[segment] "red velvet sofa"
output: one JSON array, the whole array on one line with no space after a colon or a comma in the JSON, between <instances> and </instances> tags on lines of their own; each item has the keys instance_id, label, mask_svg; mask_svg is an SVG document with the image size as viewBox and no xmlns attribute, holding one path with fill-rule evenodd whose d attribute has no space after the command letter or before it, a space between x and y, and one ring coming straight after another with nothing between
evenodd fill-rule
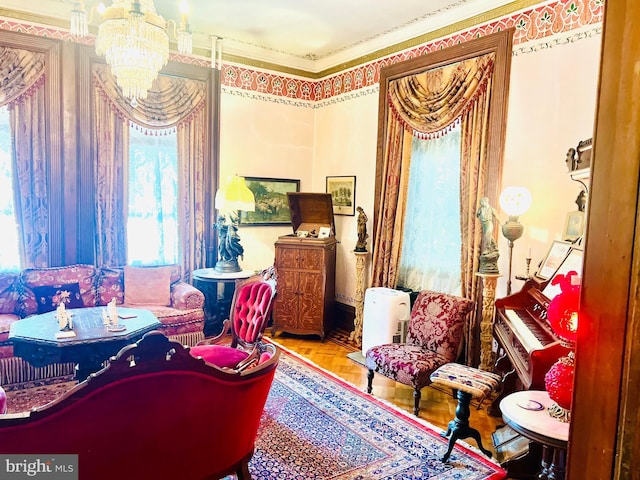
<instances>
[{"instance_id":1,"label":"red velvet sofa","mask_svg":"<svg viewBox=\"0 0 640 480\"><path fill-rule=\"evenodd\" d=\"M0 415L0 450L4 455L19 454L42 455L42 462L61 454L78 454L79 479L96 480L128 479L185 480L218 479L235 472L239 479L250 479L248 463L252 456L261 417L279 359L279 349L271 344L263 345L254 365L242 371L218 368L190 355L187 348L155 331L148 333L136 344L123 348L107 367L77 385L57 400L24 413Z\"/></svg>"},{"instance_id":2,"label":"red velvet sofa","mask_svg":"<svg viewBox=\"0 0 640 480\"><path fill-rule=\"evenodd\" d=\"M77 264L70 266L26 269L18 273L0 273L0 385L19 383L70 374L73 372L73 364L55 364L41 368L34 368L19 358L13 356L13 348L8 338L11 324L16 321L39 312L39 302L43 299L42 291L50 287L60 285L72 286L76 289L76 304L71 308L105 306L115 297L117 305L130 306L125 301L124 267L112 268L101 268L85 264ZM136 304L134 308L142 308L152 311L162 324L161 331L171 339L187 345L194 345L204 338L204 295L196 288L181 280L181 268L178 264L164 267L171 270L168 274L170 285L168 305L144 305Z\"/></svg>"}]
</instances>

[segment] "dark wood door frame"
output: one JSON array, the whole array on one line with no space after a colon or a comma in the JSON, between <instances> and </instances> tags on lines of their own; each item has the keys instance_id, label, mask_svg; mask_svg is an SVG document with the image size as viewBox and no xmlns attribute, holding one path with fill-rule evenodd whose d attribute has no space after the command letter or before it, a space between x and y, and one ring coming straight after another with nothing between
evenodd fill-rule
<instances>
[{"instance_id":1,"label":"dark wood door frame","mask_svg":"<svg viewBox=\"0 0 640 480\"><path fill-rule=\"evenodd\" d=\"M587 226L579 331L576 355L576 372L569 444L567 477L571 480L640 479L640 416L637 411L640 394L640 234L637 229L640 211L638 207L640 170L640 30L633 20L640 18L640 3L635 0L617 0L606 3L604 21L597 111L595 124L590 196Z\"/></svg>"}]
</instances>

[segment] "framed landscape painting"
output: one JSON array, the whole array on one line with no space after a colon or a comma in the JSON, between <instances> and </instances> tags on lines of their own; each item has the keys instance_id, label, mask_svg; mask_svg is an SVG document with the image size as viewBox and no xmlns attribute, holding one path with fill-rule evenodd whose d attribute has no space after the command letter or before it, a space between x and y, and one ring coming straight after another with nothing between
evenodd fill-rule
<instances>
[{"instance_id":1,"label":"framed landscape painting","mask_svg":"<svg viewBox=\"0 0 640 480\"><path fill-rule=\"evenodd\" d=\"M287 192L299 192L300 184L300 180L292 179L266 178L254 177L244 177L247 187L253 192L255 199L255 212L249 212L241 211L239 219L241 224L260 226L285 225L290 225L291 219L287 196Z\"/></svg>"},{"instance_id":2,"label":"framed landscape painting","mask_svg":"<svg viewBox=\"0 0 640 480\"><path fill-rule=\"evenodd\" d=\"M347 215L351 216L355 215L355 190L356 176L326 176L326 193L331 193L333 208L333 213L339 215Z\"/></svg>"}]
</instances>

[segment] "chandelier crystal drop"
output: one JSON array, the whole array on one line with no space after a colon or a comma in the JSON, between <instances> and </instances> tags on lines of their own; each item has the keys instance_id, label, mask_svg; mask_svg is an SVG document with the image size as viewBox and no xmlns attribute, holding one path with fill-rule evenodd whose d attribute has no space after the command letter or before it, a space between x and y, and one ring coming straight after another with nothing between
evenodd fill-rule
<instances>
[{"instance_id":1,"label":"chandelier crystal drop","mask_svg":"<svg viewBox=\"0 0 640 480\"><path fill-rule=\"evenodd\" d=\"M169 48L169 39L164 18L157 14L152 0L130 1L116 0L105 10L102 21L99 26L96 41L96 51L98 55L104 56L111 69L124 96L129 99L145 99L160 70L168 62Z\"/></svg>"},{"instance_id":2,"label":"chandelier crystal drop","mask_svg":"<svg viewBox=\"0 0 640 480\"><path fill-rule=\"evenodd\" d=\"M162 16L157 14L153 0L114 0L108 8L102 4L92 8L89 16L83 0L74 2L70 20L70 31L73 36L85 37L89 35L89 25L95 11L99 13L102 19L99 25L95 45L97 54L105 57L124 96L134 103L139 99L146 98L148 92L163 66L167 64L169 53L169 37L168 26L173 25L173 34L177 41L179 53L192 54L192 34L188 21L188 5L186 0L182 0L179 7L181 17L179 24L172 20L166 21Z\"/></svg>"}]
</instances>

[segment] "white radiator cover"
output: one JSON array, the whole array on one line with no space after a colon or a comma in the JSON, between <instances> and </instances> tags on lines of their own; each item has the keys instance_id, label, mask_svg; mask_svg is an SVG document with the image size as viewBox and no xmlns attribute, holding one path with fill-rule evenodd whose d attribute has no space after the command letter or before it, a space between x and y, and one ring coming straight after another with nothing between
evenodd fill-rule
<instances>
[{"instance_id":1,"label":"white radiator cover","mask_svg":"<svg viewBox=\"0 0 640 480\"><path fill-rule=\"evenodd\" d=\"M374 287L366 289L365 294L363 317L362 346L362 354L366 356L366 351L371 347L384 344L404 342L406 337L406 329L410 315L410 298L409 293L384 287Z\"/></svg>"}]
</instances>

